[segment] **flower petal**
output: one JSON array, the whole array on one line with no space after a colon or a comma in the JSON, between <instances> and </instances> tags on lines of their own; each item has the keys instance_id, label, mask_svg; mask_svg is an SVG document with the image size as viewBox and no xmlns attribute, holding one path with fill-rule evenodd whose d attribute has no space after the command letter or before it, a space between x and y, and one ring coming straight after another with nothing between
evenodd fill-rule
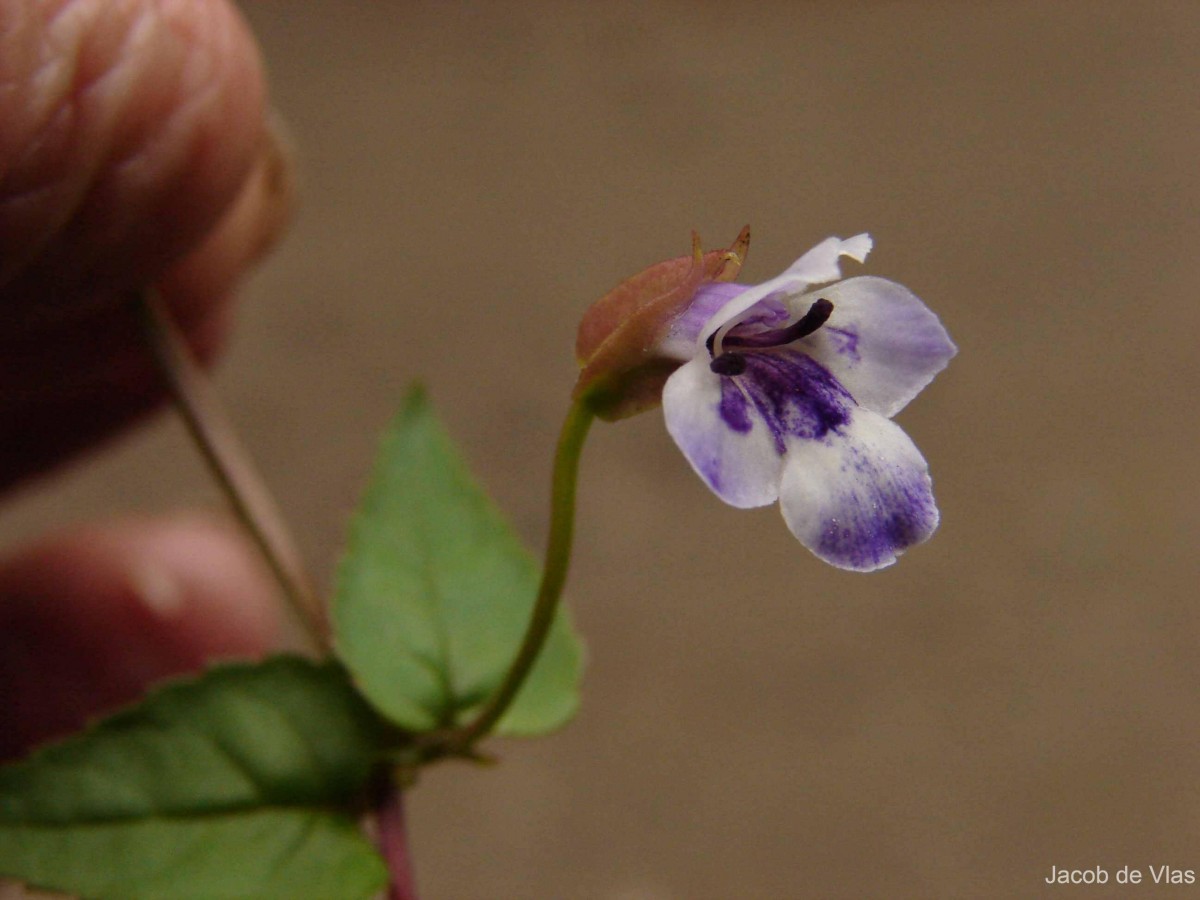
<instances>
[{"instance_id":1,"label":"flower petal","mask_svg":"<svg viewBox=\"0 0 1200 900\"><path fill-rule=\"evenodd\" d=\"M701 345L712 334L723 328L727 330L742 319L744 313L760 301L774 293L798 294L811 285L833 281L841 277L839 261L841 256L848 256L860 262L864 261L872 246L871 237L864 233L845 240L834 237L827 238L800 257L781 275L760 284L747 288L717 309L698 332L697 340Z\"/></svg>"},{"instance_id":2,"label":"flower petal","mask_svg":"<svg viewBox=\"0 0 1200 900\"><path fill-rule=\"evenodd\" d=\"M846 255L862 264L873 247L873 242L869 234L863 233L847 239L832 237L826 239L808 251L788 268L784 274L810 284L821 284L841 278L839 258Z\"/></svg>"},{"instance_id":3,"label":"flower petal","mask_svg":"<svg viewBox=\"0 0 1200 900\"><path fill-rule=\"evenodd\" d=\"M747 508L770 504L778 498L779 483L783 460L773 435L752 404L731 379L716 375L710 370L707 354L703 352L671 374L663 390L662 401L667 430L697 473L717 496L734 507Z\"/></svg>"},{"instance_id":4,"label":"flower petal","mask_svg":"<svg viewBox=\"0 0 1200 900\"><path fill-rule=\"evenodd\" d=\"M938 318L923 302L902 285L875 276L855 277L814 291L800 298L797 309L821 296L833 303L833 313L823 327L804 339L800 346L828 368L861 406L888 417L895 415L943 370L957 350Z\"/></svg>"},{"instance_id":5,"label":"flower petal","mask_svg":"<svg viewBox=\"0 0 1200 900\"><path fill-rule=\"evenodd\" d=\"M868 571L891 565L906 548L929 539L939 522L926 462L911 440L896 424L882 416L860 407L854 411L849 423L820 440L791 440L780 488L781 511L790 530L808 548L826 562L844 569Z\"/></svg>"},{"instance_id":6,"label":"flower petal","mask_svg":"<svg viewBox=\"0 0 1200 900\"><path fill-rule=\"evenodd\" d=\"M806 354L792 348L778 348L773 350L748 352L742 356L746 370L734 379L741 393L752 401L754 411L764 423L779 455L787 453L794 439L818 440L849 422L855 405L852 397L825 368Z\"/></svg>"}]
</instances>

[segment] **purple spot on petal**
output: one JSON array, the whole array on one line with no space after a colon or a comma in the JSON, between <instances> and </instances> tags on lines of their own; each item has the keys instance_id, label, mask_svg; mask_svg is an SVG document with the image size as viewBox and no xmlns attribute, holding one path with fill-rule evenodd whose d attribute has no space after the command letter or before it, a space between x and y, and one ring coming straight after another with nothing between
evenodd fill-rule
<instances>
[{"instance_id":1,"label":"purple spot on petal","mask_svg":"<svg viewBox=\"0 0 1200 900\"><path fill-rule=\"evenodd\" d=\"M830 372L810 357L797 351L784 350L746 354L747 370L736 380L750 397L773 437L777 452L782 455L786 449L786 437L817 440L845 425L849 420L854 400ZM722 415L733 428L724 412L726 393L722 392Z\"/></svg>"},{"instance_id":2,"label":"purple spot on petal","mask_svg":"<svg viewBox=\"0 0 1200 900\"><path fill-rule=\"evenodd\" d=\"M858 349L859 336L856 331L826 325L825 332L831 336L836 352L848 357L857 362L861 359Z\"/></svg>"},{"instance_id":3,"label":"purple spot on petal","mask_svg":"<svg viewBox=\"0 0 1200 900\"><path fill-rule=\"evenodd\" d=\"M703 478L714 492L720 494L723 486L723 480L722 471L719 460L715 459L710 459L701 466L701 474Z\"/></svg>"},{"instance_id":4,"label":"purple spot on petal","mask_svg":"<svg viewBox=\"0 0 1200 900\"><path fill-rule=\"evenodd\" d=\"M851 450L847 466L863 477L858 483L860 492L844 497L839 504L839 516L826 522L816 549L821 556L855 568L870 568L885 564L907 548L928 538L936 526L938 515L926 474L918 470L881 472L876 464L862 455L861 451Z\"/></svg>"},{"instance_id":5,"label":"purple spot on petal","mask_svg":"<svg viewBox=\"0 0 1200 900\"><path fill-rule=\"evenodd\" d=\"M753 426L750 417L749 402L731 378L721 378L721 397L719 411L721 418L733 431L743 434L749 432Z\"/></svg>"}]
</instances>

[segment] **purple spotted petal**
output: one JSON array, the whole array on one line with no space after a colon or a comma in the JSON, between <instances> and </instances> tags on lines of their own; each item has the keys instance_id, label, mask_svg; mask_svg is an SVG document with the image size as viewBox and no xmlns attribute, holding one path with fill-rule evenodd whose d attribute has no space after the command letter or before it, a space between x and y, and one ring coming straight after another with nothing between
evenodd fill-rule
<instances>
[{"instance_id":1,"label":"purple spotted petal","mask_svg":"<svg viewBox=\"0 0 1200 900\"><path fill-rule=\"evenodd\" d=\"M823 366L801 352L785 348L744 354L745 371L731 378L712 373L707 355L700 355L672 374L663 392L663 407L668 430L701 478L727 503L743 508L768 504L777 498L783 457L795 441L822 440L849 422L854 406L853 399Z\"/></svg>"},{"instance_id":2,"label":"purple spotted petal","mask_svg":"<svg viewBox=\"0 0 1200 900\"><path fill-rule=\"evenodd\" d=\"M792 304L797 309L805 308L819 296L833 302L833 312L825 324L799 345L823 364L854 397L861 406L891 418L911 400L946 366L957 350L937 317L923 302L903 286L879 277L855 277L811 292Z\"/></svg>"},{"instance_id":3,"label":"purple spotted petal","mask_svg":"<svg viewBox=\"0 0 1200 900\"><path fill-rule=\"evenodd\" d=\"M780 490L781 511L789 528L803 544L824 561L844 569L870 571L892 564L905 549L930 538L939 520L925 460L910 439L895 423L869 410L857 408L846 425L820 440L790 442Z\"/></svg>"},{"instance_id":4,"label":"purple spotted petal","mask_svg":"<svg viewBox=\"0 0 1200 900\"><path fill-rule=\"evenodd\" d=\"M745 373L731 379L748 400L750 409L765 424L777 453L784 454L795 439L806 441L823 439L849 422L854 404L853 398L824 367L810 357L794 349L780 348L775 350L744 353Z\"/></svg>"},{"instance_id":5,"label":"purple spotted petal","mask_svg":"<svg viewBox=\"0 0 1200 900\"><path fill-rule=\"evenodd\" d=\"M672 373L663 390L663 409L667 429L698 475L725 502L740 508L764 506L777 500L782 462L773 433L731 378L724 378L711 372L707 354L701 354Z\"/></svg>"}]
</instances>

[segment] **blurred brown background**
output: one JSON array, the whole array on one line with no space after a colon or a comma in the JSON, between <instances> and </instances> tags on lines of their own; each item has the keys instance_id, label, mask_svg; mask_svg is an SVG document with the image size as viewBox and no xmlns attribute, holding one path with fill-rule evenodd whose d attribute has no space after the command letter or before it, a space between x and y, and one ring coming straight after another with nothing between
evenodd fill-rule
<instances>
[{"instance_id":1,"label":"blurred brown background","mask_svg":"<svg viewBox=\"0 0 1200 900\"><path fill-rule=\"evenodd\" d=\"M543 538L549 456L571 382L573 329L584 305L645 264L685 251L693 227L713 246L754 225L747 280L766 279L824 236L870 230L878 245L867 270L908 284L938 312L962 350L949 369L899 419L929 458L944 519L940 534L887 571L867 577L826 569L791 539L774 509L743 513L722 506L687 468L654 414L597 430L585 458L572 605L591 652L582 714L565 732L542 742L501 744L502 766L483 772L455 764L429 773L411 799L418 872L427 898L991 897L1193 895L1193 888L1048 888L1049 867L1175 866L1200 871L1200 613L1197 602L1200 219L1200 4L1179 2L428 4L247 2L273 75L274 98L302 150L304 207L290 239L247 287L239 337L219 375L222 388L320 574L327 579L380 430L411 379L423 377L477 472L535 547ZM175 422L164 420L0 512L0 536L11 542L60 524L126 510L220 503Z\"/></svg>"}]
</instances>

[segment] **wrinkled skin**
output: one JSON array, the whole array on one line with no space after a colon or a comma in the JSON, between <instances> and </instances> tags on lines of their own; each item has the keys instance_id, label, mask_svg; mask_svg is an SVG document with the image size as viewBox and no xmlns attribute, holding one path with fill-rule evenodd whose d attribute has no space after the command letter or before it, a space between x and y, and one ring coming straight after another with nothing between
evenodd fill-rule
<instances>
[{"instance_id":1,"label":"wrinkled skin","mask_svg":"<svg viewBox=\"0 0 1200 900\"><path fill-rule=\"evenodd\" d=\"M217 355L230 325L231 293L241 273L270 246L288 216L287 163L265 121L265 87L258 52L241 18L225 0L0 0L0 216L0 486L7 491L44 475L161 405L164 395L128 310L128 292L157 284L198 357L207 364ZM36 542L0 563L0 756L16 756L40 740L71 730L97 711L133 699L150 681L198 666L213 656L260 653L278 644L282 627L270 582L251 550L224 525L191 516L99 524Z\"/></svg>"}]
</instances>

